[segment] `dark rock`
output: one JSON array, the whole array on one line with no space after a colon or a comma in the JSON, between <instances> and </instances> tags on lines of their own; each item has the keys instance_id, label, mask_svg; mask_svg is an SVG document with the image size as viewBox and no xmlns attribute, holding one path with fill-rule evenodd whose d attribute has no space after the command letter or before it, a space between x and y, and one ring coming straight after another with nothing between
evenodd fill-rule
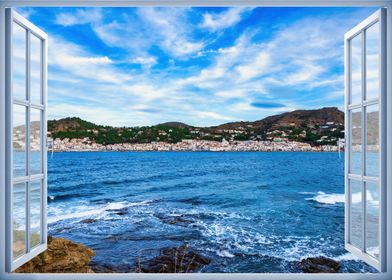
<instances>
[{"instance_id":1,"label":"dark rock","mask_svg":"<svg viewBox=\"0 0 392 280\"><path fill-rule=\"evenodd\" d=\"M321 256L319 257L312 257L304 259L299 262L299 266L302 270L303 272L310 273L336 273L339 271L340 267L340 263L332 259Z\"/></svg>"},{"instance_id":2,"label":"dark rock","mask_svg":"<svg viewBox=\"0 0 392 280\"><path fill-rule=\"evenodd\" d=\"M84 223L88 224L96 222L96 220L95 219L87 218L89 219L85 219L81 221L80 222L80 223Z\"/></svg>"},{"instance_id":3,"label":"dark rock","mask_svg":"<svg viewBox=\"0 0 392 280\"><path fill-rule=\"evenodd\" d=\"M204 266L210 263L210 260L187 246L181 246L176 248L168 248L161 250L160 255L150 260L145 263L139 265L137 272L150 273L184 273L195 272Z\"/></svg>"},{"instance_id":4,"label":"dark rock","mask_svg":"<svg viewBox=\"0 0 392 280\"><path fill-rule=\"evenodd\" d=\"M183 215L179 216L172 216L156 215L156 217L160 219L162 222L173 225L187 226L189 224L193 223L194 221L190 219L186 218L187 217Z\"/></svg>"},{"instance_id":5,"label":"dark rock","mask_svg":"<svg viewBox=\"0 0 392 280\"><path fill-rule=\"evenodd\" d=\"M116 214L120 216L122 216L128 214L128 208L124 207L126 208L117 209L113 209L107 210L106 211L115 213Z\"/></svg>"},{"instance_id":6,"label":"dark rock","mask_svg":"<svg viewBox=\"0 0 392 280\"><path fill-rule=\"evenodd\" d=\"M188 224L194 222L191 220L185 219L182 217L175 217L174 219L169 221L168 223L171 224L176 224L183 223Z\"/></svg>"},{"instance_id":7,"label":"dark rock","mask_svg":"<svg viewBox=\"0 0 392 280\"><path fill-rule=\"evenodd\" d=\"M135 271L136 270L129 265L124 264L120 265L104 264L103 265L99 264L91 263L91 266L94 272L97 273L134 273Z\"/></svg>"}]
</instances>

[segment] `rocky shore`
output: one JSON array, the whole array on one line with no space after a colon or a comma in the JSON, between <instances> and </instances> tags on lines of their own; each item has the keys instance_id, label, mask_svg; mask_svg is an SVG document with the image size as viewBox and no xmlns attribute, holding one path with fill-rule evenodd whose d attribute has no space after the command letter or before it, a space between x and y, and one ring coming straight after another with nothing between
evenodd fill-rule
<instances>
[{"instance_id":1,"label":"rocky shore","mask_svg":"<svg viewBox=\"0 0 392 280\"><path fill-rule=\"evenodd\" d=\"M166 248L161 250L159 255L149 260L138 261L137 267L115 267L103 265L93 265L92 258L96 253L91 249L82 244L78 244L63 238L59 238L49 237L47 250L22 266L15 271L17 273L189 273L198 272L205 266L211 263L210 259L191 247L185 245L173 248ZM340 268L340 263L334 260L321 256L307 258L291 264L295 270L306 273L338 273Z\"/></svg>"},{"instance_id":2,"label":"rocky shore","mask_svg":"<svg viewBox=\"0 0 392 280\"><path fill-rule=\"evenodd\" d=\"M14 272L21 273L94 273L94 271L89 265L93 256L95 256L95 252L91 249L82 244L78 244L63 238L56 238L48 236L48 246L47 250L20 267Z\"/></svg>"}]
</instances>

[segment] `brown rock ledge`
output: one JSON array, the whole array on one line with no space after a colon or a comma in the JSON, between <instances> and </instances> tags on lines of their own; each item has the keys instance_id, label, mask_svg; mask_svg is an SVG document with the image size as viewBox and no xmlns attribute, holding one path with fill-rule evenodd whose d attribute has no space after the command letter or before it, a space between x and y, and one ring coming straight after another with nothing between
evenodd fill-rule
<instances>
[{"instance_id":1,"label":"brown rock ledge","mask_svg":"<svg viewBox=\"0 0 392 280\"><path fill-rule=\"evenodd\" d=\"M92 257L95 256L95 252L82 244L78 244L63 238L56 238L49 236L48 239L48 249L19 268L14 272L21 273L95 273L89 265Z\"/></svg>"}]
</instances>

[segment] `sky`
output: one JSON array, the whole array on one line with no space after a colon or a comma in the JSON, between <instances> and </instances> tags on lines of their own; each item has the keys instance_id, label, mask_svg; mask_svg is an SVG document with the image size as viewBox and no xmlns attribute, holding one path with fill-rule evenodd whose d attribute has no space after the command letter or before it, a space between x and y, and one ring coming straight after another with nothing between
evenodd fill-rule
<instances>
[{"instance_id":1,"label":"sky","mask_svg":"<svg viewBox=\"0 0 392 280\"><path fill-rule=\"evenodd\" d=\"M242 7L220 8L20 8L16 10L49 35L48 114L48 120L75 116L99 124L115 126L135 126L152 125L169 121L178 121L197 126L209 126L235 121L255 121L268 116L298 109L314 109L333 106L343 109L344 95L344 34L376 10L376 8L250 8Z\"/></svg>"}]
</instances>

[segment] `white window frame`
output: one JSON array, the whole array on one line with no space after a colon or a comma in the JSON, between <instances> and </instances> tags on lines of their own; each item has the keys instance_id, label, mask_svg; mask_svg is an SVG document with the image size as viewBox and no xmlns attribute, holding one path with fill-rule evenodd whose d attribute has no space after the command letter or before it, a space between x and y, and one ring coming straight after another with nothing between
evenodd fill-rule
<instances>
[{"instance_id":1,"label":"white window frame","mask_svg":"<svg viewBox=\"0 0 392 280\"><path fill-rule=\"evenodd\" d=\"M386 190L386 158L385 154L386 142L385 131L386 113L386 91L385 84L386 62L381 59L385 54L385 46L384 37L386 9L380 9L345 34L345 133L346 131L345 153L345 248L352 253L381 271L385 271L386 260L385 256L386 232L385 224L386 220L385 212L386 198L385 192ZM380 40L378 51L380 56L379 63L380 82L379 97L371 99L365 99L367 85L366 72L366 42L365 30L377 23L379 24ZM380 199L378 239L379 245L379 261L366 252L366 217L367 213L366 204L366 189L365 185L370 182L375 183L379 186L379 195ZM379 111L379 119L380 149L378 161L379 161L379 171L377 176L367 176L364 172L366 164L367 145L366 134L367 129L366 120L366 108L373 105L378 105ZM350 181L360 182L362 186L362 241L361 248L351 244L350 238L351 224L351 199L352 191L350 185ZM350 174L351 152L352 151L351 142L352 134L351 111L361 109L361 121L363 134L361 140L362 144L361 159L362 175L354 174ZM351 80L352 73L351 60L351 40L356 36L361 36L361 71L362 83L361 102L353 104L351 102L352 97Z\"/></svg>"},{"instance_id":2,"label":"white window frame","mask_svg":"<svg viewBox=\"0 0 392 280\"><path fill-rule=\"evenodd\" d=\"M297 279L345 279L352 280L356 279L363 280L367 279L388 280L392 279L392 172L386 172L386 203L387 207L386 224L387 236L386 245L386 263L385 272L370 274L353 273L349 274L307 274L285 273L261 274L178 274L165 275L147 274L104 274L22 274L8 273L5 266L6 260L5 250L7 243L5 239L6 227L6 218L5 214L6 196L5 188L6 184L5 173L7 167L6 158L6 111L6 94L5 83L6 79L5 46L5 7L30 6L41 7L45 6L60 7L86 7L90 6L105 7L112 7L119 6L123 7L148 6L189 6L196 7L211 6L215 7L240 6L283 7L335 7L344 6L351 7L374 6L387 8L387 61L386 65L387 75L386 118L387 116L386 166L387 170L392 170L392 74L392 18L392 0L270 0L182 0L62 0L1 0L0 5L0 279L40 279L109 279L152 279L156 280L161 279L249 279L286 279L290 280Z\"/></svg>"},{"instance_id":3,"label":"white window frame","mask_svg":"<svg viewBox=\"0 0 392 280\"><path fill-rule=\"evenodd\" d=\"M47 165L46 138L47 124L46 120L47 72L47 35L23 17L11 9L7 9L6 15L6 19L9 24L6 25L6 34L12 39L12 29L15 24L20 26L27 31L26 44L26 75L27 79L26 84L26 92L29 100L20 100L7 96L6 102L8 103L11 118L10 123L12 124L13 113L12 111L14 105L22 106L26 109L27 117L25 122L26 126L26 154L27 158L26 163L26 167L27 175L15 178L13 172L13 158L12 147L13 139L12 126L8 126L7 131L9 146L6 151L7 161L11 163L7 172L10 176L6 186L7 191L6 196L7 202L13 203L13 194L12 190L15 184L24 183L27 185L26 194L26 243L26 252L16 259L10 254L6 254L7 262L7 271L12 271L34 257L47 249L47 228L46 224L47 206ZM40 137L41 143L40 147L41 159L41 172L38 174L31 175L29 170L30 146L30 115L31 109L40 111ZM40 217L40 244L34 248L30 248L30 211L30 186L32 182L40 182L41 190ZM40 105L31 101L30 75L31 39L32 35L41 41L40 65L41 67L40 90ZM6 62L7 72L12 73L12 62L13 41L9 40L6 50L6 54L9 58ZM8 226L8 234L6 234L7 249L6 252L11 253L13 245L13 226ZM13 225L13 205L8 205L10 210L7 216L7 225ZM6 82L7 92L13 92L12 87L12 75L9 75Z\"/></svg>"}]
</instances>

